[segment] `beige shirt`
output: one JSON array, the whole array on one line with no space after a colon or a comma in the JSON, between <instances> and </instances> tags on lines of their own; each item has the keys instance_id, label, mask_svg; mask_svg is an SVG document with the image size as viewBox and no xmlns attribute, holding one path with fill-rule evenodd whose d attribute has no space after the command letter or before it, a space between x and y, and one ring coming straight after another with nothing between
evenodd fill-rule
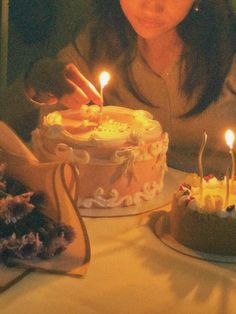
<instances>
[{"instance_id":1,"label":"beige shirt","mask_svg":"<svg viewBox=\"0 0 236 314\"><path fill-rule=\"evenodd\" d=\"M138 53L131 66L131 70L136 83L142 94L154 104L154 107L150 107L141 102L132 95L127 88L118 71L113 70L110 74L116 87L116 95L110 92L108 86L104 91L104 95L107 104L123 106L135 109L143 109L152 113L155 119L159 120L163 128L169 135L168 164L175 168L187 171L197 171L198 163L198 153L202 140L203 132L207 133L208 139L203 158L205 173L216 171L225 175L226 168L230 165L230 158L224 136L224 132L229 128L233 129L236 135L236 58L227 77L220 97L216 103L212 103L204 112L196 116L182 120L179 116L189 110L194 102L194 98L189 102L179 90L179 74L180 66L178 62L171 66L169 70L161 77L152 71ZM38 117L36 113L38 109L33 108L31 104L26 100L22 91L22 86L8 88L7 93L1 97L0 110L0 117L11 125L21 135L25 137L36 125ZM58 57L62 60L74 63L85 76L98 86L98 73L90 71L85 61L77 52L73 45L70 44L59 52ZM88 46L87 37L83 36L77 39L77 45L85 56ZM48 108L44 108L44 111L55 110L55 106Z\"/></svg>"}]
</instances>

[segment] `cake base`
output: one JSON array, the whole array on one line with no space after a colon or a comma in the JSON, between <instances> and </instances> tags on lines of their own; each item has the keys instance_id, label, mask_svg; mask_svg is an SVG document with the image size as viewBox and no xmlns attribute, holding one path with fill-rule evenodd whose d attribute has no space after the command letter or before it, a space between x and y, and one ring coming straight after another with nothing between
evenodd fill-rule
<instances>
[{"instance_id":1,"label":"cake base","mask_svg":"<svg viewBox=\"0 0 236 314\"><path fill-rule=\"evenodd\" d=\"M170 168L169 168L167 172L165 173L163 187L162 191L156 197L149 201L145 201L138 205L130 206L126 207L104 208L80 208L79 211L80 215L84 217L120 217L137 215L159 209L169 204L172 200L172 196L178 185L186 176L186 173Z\"/></svg>"},{"instance_id":2,"label":"cake base","mask_svg":"<svg viewBox=\"0 0 236 314\"><path fill-rule=\"evenodd\" d=\"M168 227L170 223L169 220L169 213L167 212L162 212L164 213L160 214L156 222L155 227L155 233L161 242L169 248L170 248L175 251L184 255L187 256L197 259L213 262L219 263L236 264L236 256L226 256L214 254L207 253L191 249L191 248L185 246L174 239L171 235Z\"/></svg>"}]
</instances>

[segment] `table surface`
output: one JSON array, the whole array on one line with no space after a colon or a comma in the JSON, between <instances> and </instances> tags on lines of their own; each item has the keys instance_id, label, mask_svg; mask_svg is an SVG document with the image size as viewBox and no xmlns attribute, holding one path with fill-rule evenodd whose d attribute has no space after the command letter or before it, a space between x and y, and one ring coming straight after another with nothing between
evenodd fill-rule
<instances>
[{"instance_id":1,"label":"table surface","mask_svg":"<svg viewBox=\"0 0 236 314\"><path fill-rule=\"evenodd\" d=\"M103 314L109 313L120 314L127 314L131 313L140 314L164 313L193 314L202 313L221 314L236 314L236 265L215 263L210 262L183 255L165 246L155 235L150 227L150 217L155 219L155 213L147 213L135 216L108 218L84 218L90 239L91 249L91 260L88 272L84 277L79 278L36 272L30 274L0 295L0 314L38 313ZM164 206L163 210L169 210L169 206Z\"/></svg>"}]
</instances>

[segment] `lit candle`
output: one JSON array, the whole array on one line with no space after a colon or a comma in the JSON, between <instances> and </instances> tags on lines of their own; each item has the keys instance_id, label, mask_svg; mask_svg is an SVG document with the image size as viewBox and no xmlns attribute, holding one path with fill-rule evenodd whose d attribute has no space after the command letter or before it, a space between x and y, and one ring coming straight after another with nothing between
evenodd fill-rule
<instances>
[{"instance_id":1,"label":"lit candle","mask_svg":"<svg viewBox=\"0 0 236 314\"><path fill-rule=\"evenodd\" d=\"M109 73L104 71L104 72L101 73L99 77L100 83L100 91L102 102L100 108L99 120L99 124L103 123L102 122L102 113L104 100L103 97L103 91L104 87L108 84L110 77Z\"/></svg>"},{"instance_id":2,"label":"lit candle","mask_svg":"<svg viewBox=\"0 0 236 314\"><path fill-rule=\"evenodd\" d=\"M202 158L204 150L207 140L207 136L206 132L204 132L202 141L201 146L199 152L198 160L198 164L200 180L200 201L202 204L203 190L203 167Z\"/></svg>"},{"instance_id":3,"label":"lit candle","mask_svg":"<svg viewBox=\"0 0 236 314\"><path fill-rule=\"evenodd\" d=\"M232 163L231 176L230 175L231 182L231 186L230 188L232 193L232 190L234 181L235 171L235 160L234 156L233 147L235 137L233 131L229 129L225 132L225 136L226 142L229 147L229 152L231 156Z\"/></svg>"},{"instance_id":4,"label":"lit candle","mask_svg":"<svg viewBox=\"0 0 236 314\"><path fill-rule=\"evenodd\" d=\"M100 91L102 102L102 106L103 104L103 100L104 102L103 95L103 90L104 88L108 83L110 79L110 76L108 72L102 72L100 75L100 89L101 87Z\"/></svg>"}]
</instances>

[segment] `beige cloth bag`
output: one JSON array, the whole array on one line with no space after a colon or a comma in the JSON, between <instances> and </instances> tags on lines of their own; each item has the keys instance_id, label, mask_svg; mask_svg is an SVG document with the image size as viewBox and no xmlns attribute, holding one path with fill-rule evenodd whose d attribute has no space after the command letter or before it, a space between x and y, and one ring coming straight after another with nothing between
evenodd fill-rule
<instances>
[{"instance_id":1,"label":"beige cloth bag","mask_svg":"<svg viewBox=\"0 0 236 314\"><path fill-rule=\"evenodd\" d=\"M8 125L0 120L0 160L6 161L7 165L7 173L14 178L21 182L32 191L41 191L45 193L46 199L45 205L42 209L44 213L53 219L70 225L74 228L76 235L74 242L61 254L49 260L39 260L25 261L27 260L15 261L20 265L28 269L38 269L56 273L71 275L83 275L86 273L90 259L90 249L89 240L85 226L74 202L75 196L77 192L76 175L76 169L75 165L66 163L54 163L56 162L42 163L38 160L26 145L15 133ZM9 280L12 281L17 276L14 269L14 274L12 277L9 268L0 266L0 271L5 271L4 276L0 276L0 290L10 283L7 279L6 272L9 272ZM1 284L1 277L6 279Z\"/></svg>"}]
</instances>

